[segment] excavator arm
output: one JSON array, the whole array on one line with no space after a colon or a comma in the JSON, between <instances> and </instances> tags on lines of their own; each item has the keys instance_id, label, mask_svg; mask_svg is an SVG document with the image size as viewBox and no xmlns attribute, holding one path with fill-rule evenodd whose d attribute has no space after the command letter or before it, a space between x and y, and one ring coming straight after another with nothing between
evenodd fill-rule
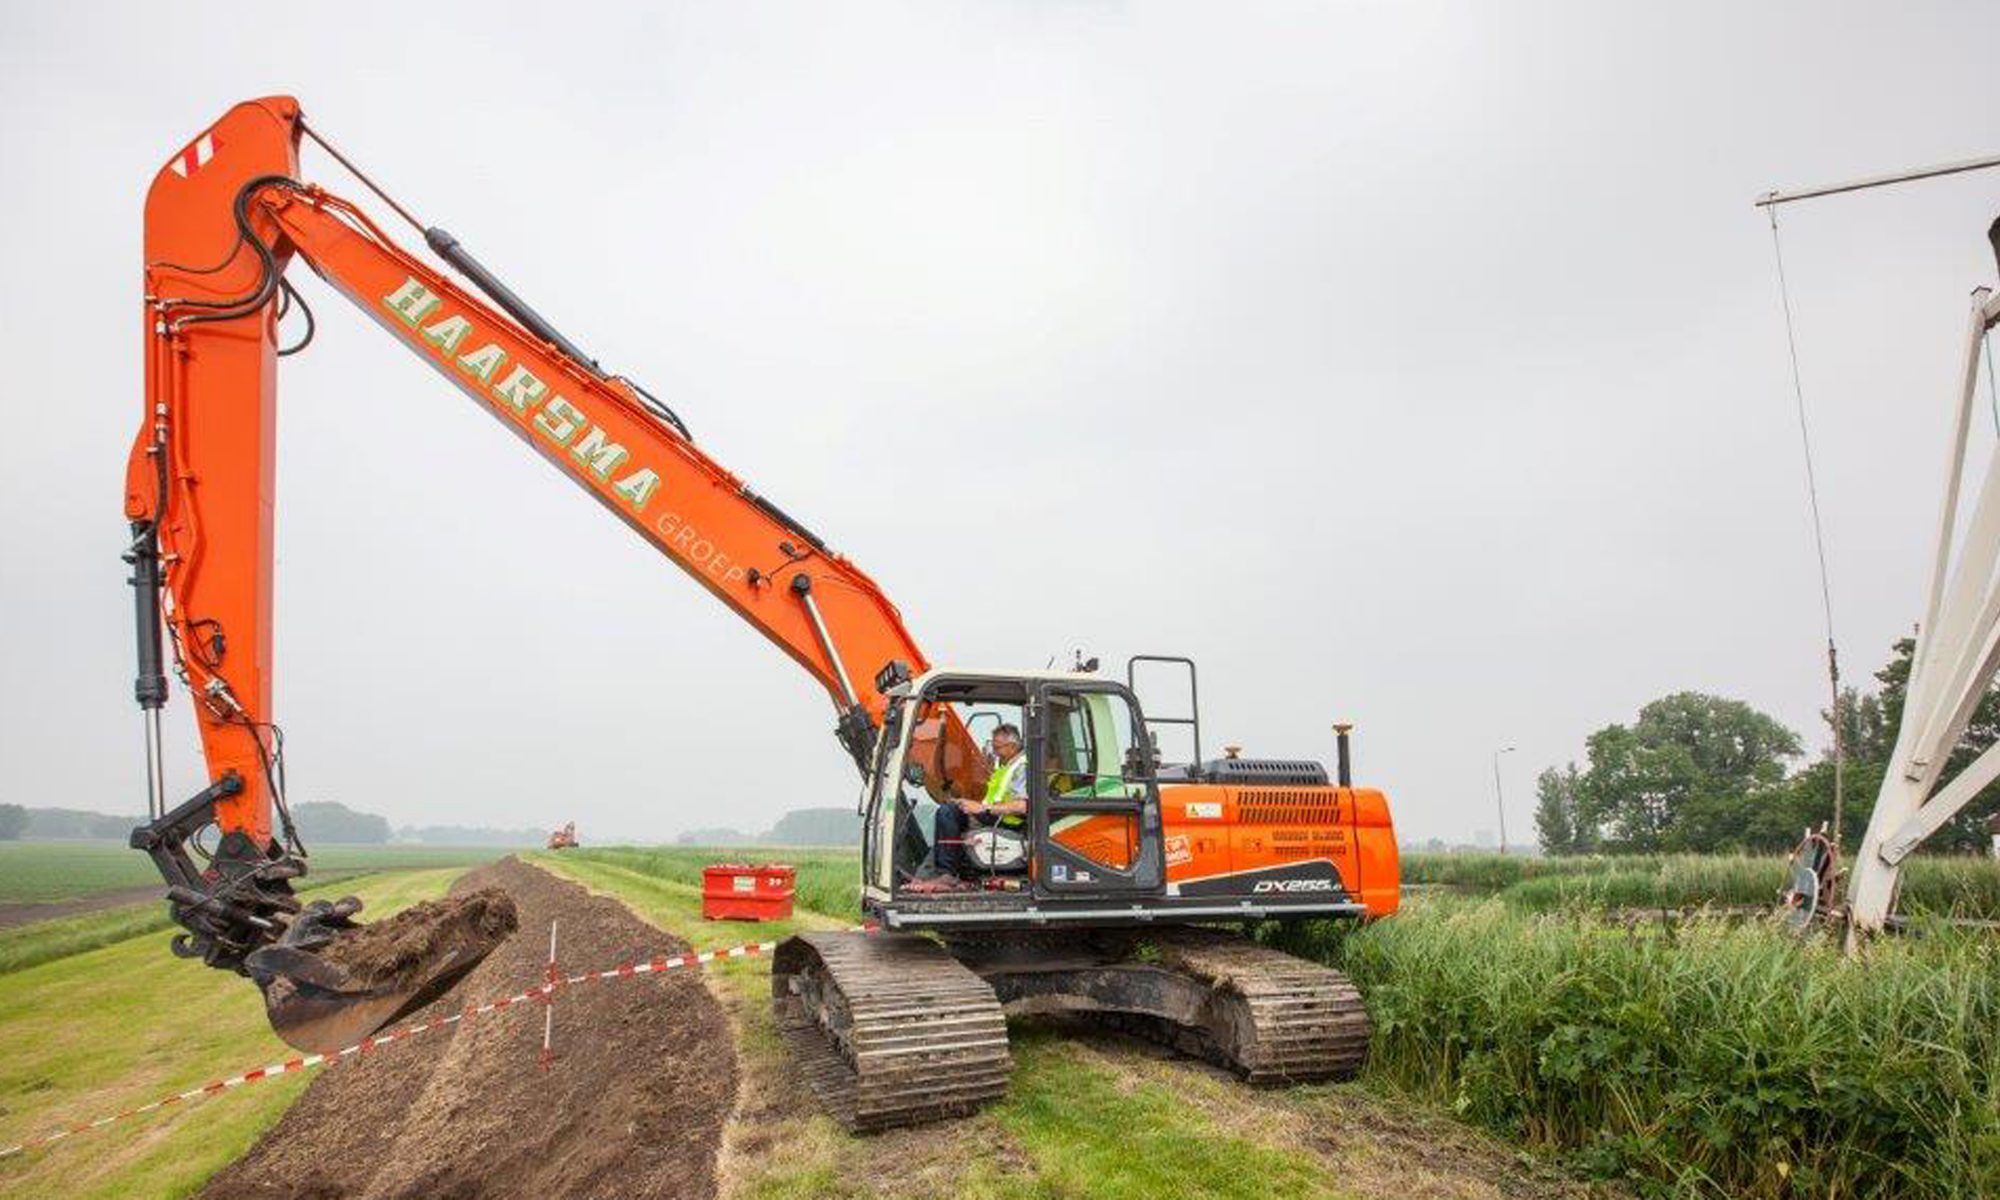
<instances>
[{"instance_id":1,"label":"excavator arm","mask_svg":"<svg viewBox=\"0 0 2000 1200\"><path fill-rule=\"evenodd\" d=\"M357 206L299 178L298 149L306 127L295 99L272 97L239 104L169 161L156 176L145 206L145 414L130 456L125 496L140 665L136 694L147 721L150 822L132 835L166 876L174 915L188 931L175 950L253 976L271 996L273 977L320 988L320 1009L339 1008L342 980L308 957L347 930L353 909L301 908L290 892L306 858L283 801L283 746L272 711L276 386L282 336L301 322L285 270L297 258L805 669L835 702L838 737L864 772L889 688L929 666L892 604L862 571L699 449L677 417L630 381L606 373L437 228L423 230L428 245L480 289L477 293L392 242ZM158 717L170 664L194 697L210 786L173 808L163 792ZM449 469L446 448L400 440L394 428L380 430L383 455L420 470ZM273 1022L296 1043L323 1049L336 1023L289 1031L274 1007ZM980 762L964 729L953 732L965 774Z\"/></svg>"}]
</instances>

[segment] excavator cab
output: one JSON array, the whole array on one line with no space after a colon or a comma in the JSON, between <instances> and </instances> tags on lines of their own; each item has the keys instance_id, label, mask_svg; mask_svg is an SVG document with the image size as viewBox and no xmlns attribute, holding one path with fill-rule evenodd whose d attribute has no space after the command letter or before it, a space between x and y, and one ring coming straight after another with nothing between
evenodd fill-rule
<instances>
[{"instance_id":1,"label":"excavator cab","mask_svg":"<svg viewBox=\"0 0 2000 1200\"><path fill-rule=\"evenodd\" d=\"M937 915L947 923L985 924L1017 913L1114 896L1157 897L1164 885L1164 854L1158 792L1138 701L1116 682L1074 674L1006 675L935 672L892 690L863 802L867 896L871 905L899 922ZM982 796L992 764L956 761L968 739L951 731L976 731L1005 723L1022 729L1029 809L1020 831L1025 852L1020 862L975 859L970 873L979 890L940 898L914 895L906 889L935 850L930 833L935 806Z\"/></svg>"},{"instance_id":2,"label":"excavator cab","mask_svg":"<svg viewBox=\"0 0 2000 1200\"><path fill-rule=\"evenodd\" d=\"M1160 1040L1264 1086L1353 1077L1364 1061L1371 1030L1359 993L1340 972L1257 943L1225 926L1274 918L1366 916L1366 884L1393 837L1378 793L1333 783L1318 762L1240 758L1162 767L1139 702L1129 686L1085 673L975 674L931 670L913 677L884 669L884 718L865 771L863 905L880 930L805 933L780 943L772 958L772 1015L824 1107L849 1130L869 1131L964 1115L1004 1094L1008 1069L1006 1017L1056 1015ZM980 888L911 887L928 847L919 818L930 804L985 794L985 771L953 771L953 746L976 757L972 734L993 707L1020 714L1027 768L1026 870L1013 877L982 876ZM1395 887L1393 867L1381 872L1383 887Z\"/></svg>"}]
</instances>

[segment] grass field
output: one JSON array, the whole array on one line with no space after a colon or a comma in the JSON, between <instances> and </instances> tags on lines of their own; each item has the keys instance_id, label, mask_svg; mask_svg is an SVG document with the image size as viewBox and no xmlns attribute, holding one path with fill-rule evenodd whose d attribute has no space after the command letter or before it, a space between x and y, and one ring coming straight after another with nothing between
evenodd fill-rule
<instances>
[{"instance_id":1,"label":"grass field","mask_svg":"<svg viewBox=\"0 0 2000 1200\"><path fill-rule=\"evenodd\" d=\"M1489 853L1415 853L1402 856L1404 884L1440 886L1483 895L1494 894L1515 908L1532 911L1773 904L1787 877L1785 858L1774 856L1691 855L1535 857ZM2000 919L2000 863L1989 858L1915 856L1905 865L1899 908L1912 915L1952 916L1989 920Z\"/></svg>"},{"instance_id":2,"label":"grass field","mask_svg":"<svg viewBox=\"0 0 2000 1200\"><path fill-rule=\"evenodd\" d=\"M248 981L168 955L162 936L129 938L0 976L0 1135L0 1145L134 1105L238 1071L289 1057L294 1053L268 1031L260 997ZM311 1077L304 1073L268 1081L193 1105L175 1106L45 1151L0 1161L0 1195L78 1197L184 1196L196 1190L213 1171L241 1154L282 1112ZM443 893L457 868L385 872L350 881L334 891L354 891L377 916Z\"/></svg>"},{"instance_id":3,"label":"grass field","mask_svg":"<svg viewBox=\"0 0 2000 1200\"><path fill-rule=\"evenodd\" d=\"M104 841L0 841L0 902L44 902L68 899L116 889L158 884L161 878L146 855L117 842ZM494 860L510 851L492 848L384 844L380 845L328 845L309 848L313 872L308 881L316 883L334 874L351 875L362 871L467 866Z\"/></svg>"},{"instance_id":4,"label":"grass field","mask_svg":"<svg viewBox=\"0 0 2000 1200\"><path fill-rule=\"evenodd\" d=\"M173 927L164 900L121 906L78 916L52 919L0 931L0 974L17 971L144 935L158 933L157 945L166 946L165 931Z\"/></svg>"}]
</instances>

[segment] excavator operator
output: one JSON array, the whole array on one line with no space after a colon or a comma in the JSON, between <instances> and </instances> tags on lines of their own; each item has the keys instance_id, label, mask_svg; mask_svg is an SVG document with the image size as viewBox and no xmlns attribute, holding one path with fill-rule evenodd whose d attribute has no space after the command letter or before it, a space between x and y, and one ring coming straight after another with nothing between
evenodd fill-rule
<instances>
[{"instance_id":1,"label":"excavator operator","mask_svg":"<svg viewBox=\"0 0 2000 1200\"><path fill-rule=\"evenodd\" d=\"M966 875L966 855L962 844L967 829L973 825L1022 827L1027 809L1027 776L1022 738L1017 726L1006 722L996 727L991 740L994 762L982 799L955 799L939 806L934 819L937 877L943 884Z\"/></svg>"}]
</instances>

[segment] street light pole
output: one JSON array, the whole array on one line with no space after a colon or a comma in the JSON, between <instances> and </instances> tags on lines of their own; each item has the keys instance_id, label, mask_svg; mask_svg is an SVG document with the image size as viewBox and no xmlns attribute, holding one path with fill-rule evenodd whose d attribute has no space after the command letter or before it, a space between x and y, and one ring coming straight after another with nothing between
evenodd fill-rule
<instances>
[{"instance_id":1,"label":"street light pole","mask_svg":"<svg viewBox=\"0 0 2000 1200\"><path fill-rule=\"evenodd\" d=\"M1504 856L1507 852L1507 838L1505 818L1504 799L1499 762L1501 755L1514 751L1516 747L1508 746L1495 751L1493 757L1493 772L1496 796L1496 805L1499 821L1499 831L1500 851Z\"/></svg>"}]
</instances>

